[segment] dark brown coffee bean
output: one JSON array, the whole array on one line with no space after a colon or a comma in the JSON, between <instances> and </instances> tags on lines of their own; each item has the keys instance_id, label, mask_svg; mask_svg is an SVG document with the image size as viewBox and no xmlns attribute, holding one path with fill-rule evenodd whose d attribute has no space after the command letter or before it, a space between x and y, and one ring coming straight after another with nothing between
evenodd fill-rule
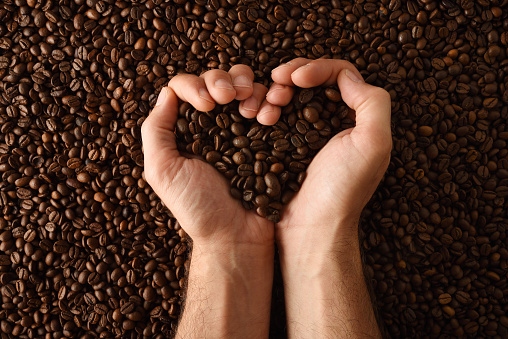
<instances>
[{"instance_id":1,"label":"dark brown coffee bean","mask_svg":"<svg viewBox=\"0 0 508 339\"><path fill-rule=\"evenodd\" d=\"M291 143L296 147L300 147L304 145L305 144L305 140L303 136L299 134L296 134L291 137Z\"/></svg>"},{"instance_id":2,"label":"dark brown coffee bean","mask_svg":"<svg viewBox=\"0 0 508 339\"><path fill-rule=\"evenodd\" d=\"M308 103L313 98L313 94L314 94L312 89L305 89L301 91L298 98L299 103L304 104Z\"/></svg>"},{"instance_id":3,"label":"dark brown coffee bean","mask_svg":"<svg viewBox=\"0 0 508 339\"><path fill-rule=\"evenodd\" d=\"M239 175L244 177L252 175L253 171L254 170L252 165L248 164L242 164L238 166L238 168L237 172Z\"/></svg>"},{"instance_id":4,"label":"dark brown coffee bean","mask_svg":"<svg viewBox=\"0 0 508 339\"><path fill-rule=\"evenodd\" d=\"M229 116L223 113L217 115L216 120L218 126L223 129L229 128L230 124L230 121ZM184 134L183 132L182 134Z\"/></svg>"},{"instance_id":5,"label":"dark brown coffee bean","mask_svg":"<svg viewBox=\"0 0 508 339\"><path fill-rule=\"evenodd\" d=\"M233 156L232 158L235 163L235 164L240 165L245 163L246 159L245 155L241 152L236 152Z\"/></svg>"},{"instance_id":6,"label":"dark brown coffee bean","mask_svg":"<svg viewBox=\"0 0 508 339\"><path fill-rule=\"evenodd\" d=\"M274 143L274 147L276 151L282 152L286 151L289 147L290 146L290 142L288 140L284 139L279 139Z\"/></svg>"},{"instance_id":7,"label":"dark brown coffee bean","mask_svg":"<svg viewBox=\"0 0 508 339\"><path fill-rule=\"evenodd\" d=\"M239 136L233 139L233 145L236 147L241 149L242 148L248 147L250 142L248 138L244 136Z\"/></svg>"},{"instance_id":8,"label":"dark brown coffee bean","mask_svg":"<svg viewBox=\"0 0 508 339\"><path fill-rule=\"evenodd\" d=\"M448 304L452 301L452 297L448 293L444 293L440 295L439 296L439 303L442 304Z\"/></svg>"},{"instance_id":9,"label":"dark brown coffee bean","mask_svg":"<svg viewBox=\"0 0 508 339\"><path fill-rule=\"evenodd\" d=\"M305 139L307 143L311 144L316 142L319 140L320 136L318 132L314 130L311 130L305 134Z\"/></svg>"},{"instance_id":10,"label":"dark brown coffee bean","mask_svg":"<svg viewBox=\"0 0 508 339\"><path fill-rule=\"evenodd\" d=\"M307 106L303 110L303 115L305 119L306 120L310 123L314 123L318 121L319 119L319 113L316 108Z\"/></svg>"}]
</instances>

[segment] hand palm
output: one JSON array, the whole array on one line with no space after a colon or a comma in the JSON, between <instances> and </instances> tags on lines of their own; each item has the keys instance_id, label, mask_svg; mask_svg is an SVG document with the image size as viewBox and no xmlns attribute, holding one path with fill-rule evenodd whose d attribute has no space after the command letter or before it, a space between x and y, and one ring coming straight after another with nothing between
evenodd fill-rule
<instances>
[{"instance_id":1,"label":"hand palm","mask_svg":"<svg viewBox=\"0 0 508 339\"><path fill-rule=\"evenodd\" d=\"M380 167L376 162L364 157L356 142L353 129L348 129L332 138L319 152L308 167L306 178L299 192L287 206L278 227L283 229L296 227L310 223L318 216L333 221L358 218L363 206L367 203L375 188L371 184L376 176L381 176L384 171L384 162ZM378 166L379 170L373 173L373 166Z\"/></svg>"},{"instance_id":2,"label":"hand palm","mask_svg":"<svg viewBox=\"0 0 508 339\"><path fill-rule=\"evenodd\" d=\"M241 243L265 243L273 238L273 227L270 227L270 222L257 216L254 212L245 210L239 201L234 199L230 193L229 185L226 178L208 163L195 158L188 158L181 156L176 148L175 136L174 132L166 131L159 138L160 145L158 152L147 155L146 162L153 165L144 169L155 191L170 208L173 214L191 237L194 241L203 239L214 240L222 242L232 239Z\"/></svg>"},{"instance_id":3,"label":"hand palm","mask_svg":"<svg viewBox=\"0 0 508 339\"><path fill-rule=\"evenodd\" d=\"M235 241L248 243L265 242L273 231L266 225L271 223L257 216L254 212L245 210L240 202L232 197L227 179L213 167L201 160L181 158L174 180L178 180L179 173L184 173L186 184L184 188L178 191L178 196L174 197L173 207L175 211L185 211L179 219L193 239L200 238L213 238L222 240L232 237Z\"/></svg>"}]
</instances>

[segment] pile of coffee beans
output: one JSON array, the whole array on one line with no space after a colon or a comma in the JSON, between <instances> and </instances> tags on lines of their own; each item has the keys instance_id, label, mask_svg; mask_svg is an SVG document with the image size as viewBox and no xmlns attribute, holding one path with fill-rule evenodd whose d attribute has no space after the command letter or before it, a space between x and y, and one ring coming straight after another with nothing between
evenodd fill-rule
<instances>
[{"instance_id":1,"label":"pile of coffee beans","mask_svg":"<svg viewBox=\"0 0 508 339\"><path fill-rule=\"evenodd\" d=\"M270 85L270 70L296 57L346 59L355 65L368 83L385 88L391 94L394 147L388 172L365 211L361 227L366 272L382 326L394 338L435 337L506 337L508 333L508 215L508 50L508 0L330 0L172 0L3 0L0 4L0 280L0 331L2 338L140 338L165 338L175 330L181 306L182 288L188 266L186 234L144 180L140 128L162 87L179 72L198 74L213 68L228 70L234 64L250 65L258 82ZM275 312L271 335L277 339L284 335L282 312ZM283 296L276 286L274 297Z\"/></svg>"},{"instance_id":2,"label":"pile of coffee beans","mask_svg":"<svg viewBox=\"0 0 508 339\"><path fill-rule=\"evenodd\" d=\"M177 143L181 151L200 156L230 180L231 192L234 197L242 201L245 208L256 210L257 214L275 222L280 220L280 210L296 193L304 180L306 168L314 156L326 143L335 134L354 125L354 121L346 118L349 109L342 101L338 89L333 87L325 88L318 87L307 89L298 89L291 103L282 109L279 121L274 126L263 126L254 119L244 119L238 111L239 102L233 101L230 105L218 106L211 112L199 112L186 103L180 107L180 116L176 124Z\"/></svg>"}]
</instances>

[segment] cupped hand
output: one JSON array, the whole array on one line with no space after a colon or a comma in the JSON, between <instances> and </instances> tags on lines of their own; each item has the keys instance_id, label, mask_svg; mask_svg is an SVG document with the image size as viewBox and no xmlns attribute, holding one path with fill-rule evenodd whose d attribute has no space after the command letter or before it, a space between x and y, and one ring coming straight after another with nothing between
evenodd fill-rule
<instances>
[{"instance_id":1,"label":"cupped hand","mask_svg":"<svg viewBox=\"0 0 508 339\"><path fill-rule=\"evenodd\" d=\"M390 123L391 111L391 102L389 94L383 89L365 83L360 74L351 63L340 60L310 60L299 58L278 67L271 73L274 83L267 94L267 102L281 106L287 105L293 96L294 86L307 88L323 85L338 85L343 100L350 108L356 123L355 127L343 131L332 138L318 153L308 167L306 178L298 193L284 209L281 222L276 225L276 236L280 246L299 246L315 237L332 240L350 239L358 234L357 225L361 212L375 190L388 166L392 144Z\"/></svg>"},{"instance_id":2,"label":"cupped hand","mask_svg":"<svg viewBox=\"0 0 508 339\"><path fill-rule=\"evenodd\" d=\"M254 75L251 69L244 65L236 65L228 72L220 70L211 70L200 76L185 74L175 76L160 93L156 105L142 125L142 135L144 155L145 175L147 181L193 240L194 246L198 244L214 246L223 246L244 244L251 245L273 245L274 235L274 224L260 217L253 211L245 210L240 201L231 196L229 182L215 168L202 160L185 156L178 151L174 132L179 110L180 101L188 102L199 111L210 111L218 104L226 104L236 99L240 101L239 112L246 118L257 118L259 122L264 124L275 123L273 115L279 114L280 107L269 104L265 99L267 88L260 84L253 83Z\"/></svg>"}]
</instances>

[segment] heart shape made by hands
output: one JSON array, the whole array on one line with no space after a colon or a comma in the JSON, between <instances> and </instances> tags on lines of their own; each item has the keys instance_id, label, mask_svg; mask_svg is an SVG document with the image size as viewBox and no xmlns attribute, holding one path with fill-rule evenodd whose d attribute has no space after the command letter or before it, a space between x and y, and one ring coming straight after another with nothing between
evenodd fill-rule
<instances>
[{"instance_id":1,"label":"heart shape made by hands","mask_svg":"<svg viewBox=\"0 0 508 339\"><path fill-rule=\"evenodd\" d=\"M232 196L242 201L243 206L248 209L255 209L258 214L274 222L280 221L282 206L288 203L303 183L308 165L320 149L338 132L354 126L354 121L348 117L349 108L342 100L337 87L316 87L307 89L297 88L290 104L282 108L281 116L276 124L269 126L262 125L255 119L245 119L238 111L239 101L234 101L225 105L217 105L212 111L204 112L198 111L186 102L180 108L176 128L177 145L180 151L199 156L212 165L229 180Z\"/></svg>"}]
</instances>

